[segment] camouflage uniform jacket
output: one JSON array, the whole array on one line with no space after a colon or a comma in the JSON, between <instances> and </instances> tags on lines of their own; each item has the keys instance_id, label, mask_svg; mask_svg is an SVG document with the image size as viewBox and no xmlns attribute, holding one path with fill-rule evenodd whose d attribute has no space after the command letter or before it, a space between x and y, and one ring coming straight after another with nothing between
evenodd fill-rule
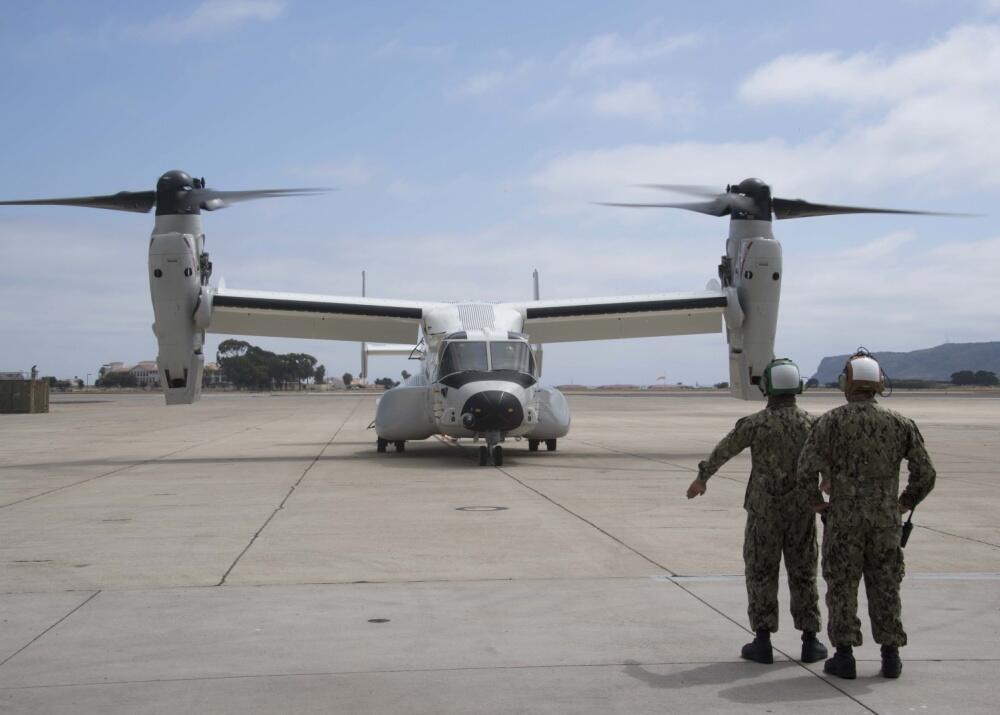
<instances>
[{"instance_id":1,"label":"camouflage uniform jacket","mask_svg":"<svg viewBox=\"0 0 1000 715\"><path fill-rule=\"evenodd\" d=\"M793 404L771 406L737 421L733 430L719 442L707 459L699 463L698 478L705 481L730 459L750 446L752 466L743 508L751 512L764 512L776 506L791 502L800 502L808 509L808 495L800 489L796 477L797 458L815 418Z\"/></svg>"},{"instance_id":2,"label":"camouflage uniform jacket","mask_svg":"<svg viewBox=\"0 0 1000 715\"><path fill-rule=\"evenodd\" d=\"M830 515L839 521L868 524L877 528L900 525L899 504L911 510L931 491L935 483L936 473L917 427L913 421L878 404L873 399L847 403L828 412L818 419L800 455L798 472L813 504L823 501L816 477L818 471L831 481ZM909 479L904 492L899 496L899 478L900 466L903 459L908 461Z\"/></svg>"}]
</instances>

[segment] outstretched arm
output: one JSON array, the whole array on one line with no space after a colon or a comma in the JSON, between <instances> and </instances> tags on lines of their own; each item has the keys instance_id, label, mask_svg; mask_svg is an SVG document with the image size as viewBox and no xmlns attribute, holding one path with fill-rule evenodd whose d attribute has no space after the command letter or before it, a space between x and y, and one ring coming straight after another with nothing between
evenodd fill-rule
<instances>
[{"instance_id":1,"label":"outstretched arm","mask_svg":"<svg viewBox=\"0 0 1000 715\"><path fill-rule=\"evenodd\" d=\"M751 444L753 429L752 421L747 418L741 418L735 426L716 446L707 459L699 463L698 470L698 476L688 488L687 495L689 499L705 493L708 479L733 457L739 454Z\"/></svg>"}]
</instances>

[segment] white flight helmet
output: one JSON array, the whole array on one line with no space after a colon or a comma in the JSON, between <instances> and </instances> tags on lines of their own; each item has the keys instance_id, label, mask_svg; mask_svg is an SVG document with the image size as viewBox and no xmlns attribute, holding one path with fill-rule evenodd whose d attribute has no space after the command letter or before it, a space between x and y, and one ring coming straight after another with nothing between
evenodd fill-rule
<instances>
[{"instance_id":1,"label":"white flight helmet","mask_svg":"<svg viewBox=\"0 0 1000 715\"><path fill-rule=\"evenodd\" d=\"M859 348L857 352L848 359L841 374L838 379L838 385L842 391L849 393L857 391L870 391L877 394L883 393L886 385L886 375L877 361L865 348Z\"/></svg>"},{"instance_id":2,"label":"white flight helmet","mask_svg":"<svg viewBox=\"0 0 1000 715\"><path fill-rule=\"evenodd\" d=\"M766 396L785 395L793 395L802 394L804 387L804 382L801 378L797 365L788 358L779 358L771 361L765 369L760 382L760 389Z\"/></svg>"}]
</instances>

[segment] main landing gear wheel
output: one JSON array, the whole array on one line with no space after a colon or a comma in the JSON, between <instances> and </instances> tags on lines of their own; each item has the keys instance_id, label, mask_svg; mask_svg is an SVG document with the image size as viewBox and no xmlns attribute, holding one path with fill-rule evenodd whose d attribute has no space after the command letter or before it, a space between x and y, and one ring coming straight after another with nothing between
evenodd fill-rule
<instances>
[{"instance_id":1,"label":"main landing gear wheel","mask_svg":"<svg viewBox=\"0 0 1000 715\"><path fill-rule=\"evenodd\" d=\"M387 450L388 440L379 437L376 444L377 452L380 453L385 453Z\"/></svg>"},{"instance_id":2,"label":"main landing gear wheel","mask_svg":"<svg viewBox=\"0 0 1000 715\"><path fill-rule=\"evenodd\" d=\"M498 445L493 448L493 458L494 466L498 467L503 465L503 451L502 446Z\"/></svg>"},{"instance_id":3,"label":"main landing gear wheel","mask_svg":"<svg viewBox=\"0 0 1000 715\"><path fill-rule=\"evenodd\" d=\"M528 449L533 452L538 451L540 440L532 439L528 439Z\"/></svg>"},{"instance_id":4,"label":"main landing gear wheel","mask_svg":"<svg viewBox=\"0 0 1000 715\"><path fill-rule=\"evenodd\" d=\"M557 439L546 439L545 442L547 451L556 451L557 447Z\"/></svg>"},{"instance_id":5,"label":"main landing gear wheel","mask_svg":"<svg viewBox=\"0 0 1000 715\"><path fill-rule=\"evenodd\" d=\"M395 450L397 453L401 453L405 451L405 441L399 440L394 442Z\"/></svg>"},{"instance_id":6,"label":"main landing gear wheel","mask_svg":"<svg viewBox=\"0 0 1000 715\"><path fill-rule=\"evenodd\" d=\"M489 459L489 451L488 447L484 446L479 446L479 466L487 466Z\"/></svg>"}]
</instances>

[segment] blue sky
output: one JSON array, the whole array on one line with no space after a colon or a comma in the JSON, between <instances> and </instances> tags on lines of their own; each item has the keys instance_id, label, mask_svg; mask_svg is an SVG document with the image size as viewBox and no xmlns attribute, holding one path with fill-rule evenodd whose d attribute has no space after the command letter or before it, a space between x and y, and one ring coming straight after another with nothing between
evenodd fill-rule
<instances>
[{"instance_id":1,"label":"blue sky","mask_svg":"<svg viewBox=\"0 0 1000 715\"><path fill-rule=\"evenodd\" d=\"M339 190L326 196L246 204L205 217L215 273L233 287L340 294L357 293L361 269L368 271L371 296L426 299L514 299L530 297L531 268L540 269L544 297L570 297L700 289L714 276L727 228L724 220L677 212L631 213L594 206L589 201L650 198L631 184L650 182L725 184L751 175L768 179L777 195L815 200L984 213L984 218L838 217L776 223L785 252L785 284L777 348L812 371L822 356L867 347L900 351L952 341L997 340L995 195L1000 185L1000 3L985 0L766 4L620 3L330 3L299 0L210 0L169 4L33 2L6 7L0 30L4 199L150 189L164 169L182 168L226 189L328 184ZM84 375L110 360L134 361L155 357L145 264L149 216L55 208L5 208L0 217L0 370L39 366L44 374ZM716 381L727 376L725 340L717 335L549 347L545 375L550 382ZM260 339L269 349L310 351L335 374L359 368L356 344ZM372 372L396 375L406 362L384 359Z\"/></svg>"}]
</instances>

